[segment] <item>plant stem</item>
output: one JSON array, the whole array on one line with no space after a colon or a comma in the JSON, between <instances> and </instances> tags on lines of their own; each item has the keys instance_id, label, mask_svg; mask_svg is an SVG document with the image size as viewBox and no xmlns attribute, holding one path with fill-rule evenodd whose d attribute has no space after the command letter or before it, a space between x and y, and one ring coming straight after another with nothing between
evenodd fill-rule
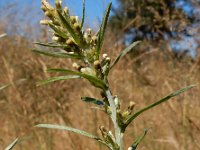
<instances>
[{"instance_id":1,"label":"plant stem","mask_svg":"<svg viewBox=\"0 0 200 150\"><path fill-rule=\"evenodd\" d=\"M114 126L115 132L116 143L117 143L119 147L120 148L115 150L123 150L123 135L124 135L122 131L121 132L121 128L118 123L117 112L117 108L115 104L114 99L111 92L109 88L106 91L106 96L109 102L111 109L111 118Z\"/></svg>"}]
</instances>

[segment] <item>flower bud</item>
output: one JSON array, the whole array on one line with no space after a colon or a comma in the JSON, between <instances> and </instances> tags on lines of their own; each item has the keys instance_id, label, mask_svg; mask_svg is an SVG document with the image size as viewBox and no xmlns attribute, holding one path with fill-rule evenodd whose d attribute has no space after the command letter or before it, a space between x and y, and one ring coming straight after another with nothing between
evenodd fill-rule
<instances>
[{"instance_id":1,"label":"flower bud","mask_svg":"<svg viewBox=\"0 0 200 150\"><path fill-rule=\"evenodd\" d=\"M114 102L118 110L120 107L120 101L117 96L116 94L114 97Z\"/></svg>"},{"instance_id":2,"label":"flower bud","mask_svg":"<svg viewBox=\"0 0 200 150\"><path fill-rule=\"evenodd\" d=\"M67 52L70 54L76 54L73 52Z\"/></svg>"},{"instance_id":3,"label":"flower bud","mask_svg":"<svg viewBox=\"0 0 200 150\"><path fill-rule=\"evenodd\" d=\"M74 25L74 29L78 32L80 32L81 26L80 28L80 24L76 22Z\"/></svg>"},{"instance_id":4,"label":"flower bud","mask_svg":"<svg viewBox=\"0 0 200 150\"><path fill-rule=\"evenodd\" d=\"M72 24L76 23L76 16L70 16L70 19Z\"/></svg>"},{"instance_id":5,"label":"flower bud","mask_svg":"<svg viewBox=\"0 0 200 150\"><path fill-rule=\"evenodd\" d=\"M86 68L81 68L80 71L85 74L91 75L92 76L96 76L96 72L92 69L88 67L84 67Z\"/></svg>"},{"instance_id":6,"label":"flower bud","mask_svg":"<svg viewBox=\"0 0 200 150\"><path fill-rule=\"evenodd\" d=\"M46 0L42 0L42 4L49 10L54 10L53 6L50 5Z\"/></svg>"},{"instance_id":7,"label":"flower bud","mask_svg":"<svg viewBox=\"0 0 200 150\"><path fill-rule=\"evenodd\" d=\"M41 8L44 12L48 9L43 5L42 4Z\"/></svg>"},{"instance_id":8,"label":"flower bud","mask_svg":"<svg viewBox=\"0 0 200 150\"><path fill-rule=\"evenodd\" d=\"M60 25L59 21L55 20L53 20L53 24L57 26L61 26Z\"/></svg>"},{"instance_id":9,"label":"flower bud","mask_svg":"<svg viewBox=\"0 0 200 150\"><path fill-rule=\"evenodd\" d=\"M106 61L110 63L110 59L111 60L109 56L108 58L107 56Z\"/></svg>"},{"instance_id":10,"label":"flower bud","mask_svg":"<svg viewBox=\"0 0 200 150\"><path fill-rule=\"evenodd\" d=\"M103 54L103 57L104 59L108 57L108 54Z\"/></svg>"},{"instance_id":11,"label":"flower bud","mask_svg":"<svg viewBox=\"0 0 200 150\"><path fill-rule=\"evenodd\" d=\"M101 68L99 60L97 60L93 63L95 65L93 66L97 69L100 69Z\"/></svg>"},{"instance_id":12,"label":"flower bud","mask_svg":"<svg viewBox=\"0 0 200 150\"><path fill-rule=\"evenodd\" d=\"M91 42L95 44L97 43L97 36L93 36L92 39L92 41Z\"/></svg>"},{"instance_id":13,"label":"flower bud","mask_svg":"<svg viewBox=\"0 0 200 150\"><path fill-rule=\"evenodd\" d=\"M81 70L82 66L78 65L80 64L74 63L73 62L72 67L79 71Z\"/></svg>"},{"instance_id":14,"label":"flower bud","mask_svg":"<svg viewBox=\"0 0 200 150\"><path fill-rule=\"evenodd\" d=\"M56 8L59 9L63 8L62 7L62 1L61 0L57 0L55 4L56 4Z\"/></svg>"},{"instance_id":15,"label":"flower bud","mask_svg":"<svg viewBox=\"0 0 200 150\"><path fill-rule=\"evenodd\" d=\"M87 32L90 36L92 34L92 30L93 29L89 28L88 27Z\"/></svg>"},{"instance_id":16,"label":"flower bud","mask_svg":"<svg viewBox=\"0 0 200 150\"><path fill-rule=\"evenodd\" d=\"M130 101L128 109L129 109L131 112L136 104L135 102L131 101Z\"/></svg>"},{"instance_id":17,"label":"flower bud","mask_svg":"<svg viewBox=\"0 0 200 150\"><path fill-rule=\"evenodd\" d=\"M69 15L69 11L68 7L64 7L64 12L68 15Z\"/></svg>"},{"instance_id":18,"label":"flower bud","mask_svg":"<svg viewBox=\"0 0 200 150\"><path fill-rule=\"evenodd\" d=\"M84 38L87 43L89 43L91 41L91 37L88 33L84 33Z\"/></svg>"},{"instance_id":19,"label":"flower bud","mask_svg":"<svg viewBox=\"0 0 200 150\"><path fill-rule=\"evenodd\" d=\"M59 41L59 37L55 36L53 36L52 39L54 41Z\"/></svg>"},{"instance_id":20,"label":"flower bud","mask_svg":"<svg viewBox=\"0 0 200 150\"><path fill-rule=\"evenodd\" d=\"M44 25L48 25L50 22L50 20L42 20L41 19L40 24Z\"/></svg>"},{"instance_id":21,"label":"flower bud","mask_svg":"<svg viewBox=\"0 0 200 150\"><path fill-rule=\"evenodd\" d=\"M74 44L73 40L69 38L68 40L67 38L66 44L70 46Z\"/></svg>"},{"instance_id":22,"label":"flower bud","mask_svg":"<svg viewBox=\"0 0 200 150\"><path fill-rule=\"evenodd\" d=\"M45 14L47 17L52 18L53 16L51 12L47 11L46 10Z\"/></svg>"}]
</instances>

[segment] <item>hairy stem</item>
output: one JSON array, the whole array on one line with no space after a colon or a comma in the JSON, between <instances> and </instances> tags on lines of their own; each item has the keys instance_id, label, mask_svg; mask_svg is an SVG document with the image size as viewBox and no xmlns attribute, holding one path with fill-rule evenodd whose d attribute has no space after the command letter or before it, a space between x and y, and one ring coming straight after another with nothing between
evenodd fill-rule
<instances>
[{"instance_id":1,"label":"hairy stem","mask_svg":"<svg viewBox=\"0 0 200 150\"><path fill-rule=\"evenodd\" d=\"M117 108L115 104L114 99L111 92L109 88L106 90L106 96L109 102L111 109L112 114L111 112L111 118L114 125L115 133L115 135L116 141L119 147L120 148L116 150L123 150L123 134L121 130L121 128L118 123L117 112Z\"/></svg>"}]
</instances>

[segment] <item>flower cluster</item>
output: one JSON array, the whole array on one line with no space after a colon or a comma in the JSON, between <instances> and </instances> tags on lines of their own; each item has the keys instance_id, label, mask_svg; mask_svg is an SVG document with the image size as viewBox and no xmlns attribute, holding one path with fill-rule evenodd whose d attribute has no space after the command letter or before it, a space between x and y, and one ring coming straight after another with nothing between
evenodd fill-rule
<instances>
[{"instance_id":1,"label":"flower cluster","mask_svg":"<svg viewBox=\"0 0 200 150\"><path fill-rule=\"evenodd\" d=\"M55 8L45 0L42 0L42 5L41 9L43 10L45 15L48 19L42 20L39 22L44 25L48 25L52 30L53 31L53 35L52 39L57 46L57 47L61 47L68 55L69 56L76 56L81 60L81 64L76 62L72 65L75 69L82 73L97 77L97 78L102 80L107 76L109 71L110 59L107 54L103 54L102 60L101 61L99 60L98 43L98 36L99 32L95 35L89 27L85 32L83 29L84 18L81 22L78 17L79 16L72 16L70 15L68 7L66 7L62 8L62 1L58 0L56 1ZM52 46L51 44L50 47Z\"/></svg>"}]
</instances>

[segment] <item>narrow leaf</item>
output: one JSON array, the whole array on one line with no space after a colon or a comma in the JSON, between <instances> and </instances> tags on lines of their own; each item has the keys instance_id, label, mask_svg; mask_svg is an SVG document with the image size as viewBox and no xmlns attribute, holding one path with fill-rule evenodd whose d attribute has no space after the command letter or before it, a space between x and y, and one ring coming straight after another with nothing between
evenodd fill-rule
<instances>
[{"instance_id":1,"label":"narrow leaf","mask_svg":"<svg viewBox=\"0 0 200 150\"><path fill-rule=\"evenodd\" d=\"M146 135L148 131L149 130L145 130L143 134L135 140L135 141L132 146L131 145L132 150L136 150L137 147L144 138Z\"/></svg>"},{"instance_id":2,"label":"narrow leaf","mask_svg":"<svg viewBox=\"0 0 200 150\"><path fill-rule=\"evenodd\" d=\"M35 127L42 128L54 129L63 130L69 131L82 135L86 137L91 138L105 145L110 148L110 146L100 138L96 136L81 130L65 126L58 125L46 124L38 124L40 125L36 125Z\"/></svg>"},{"instance_id":3,"label":"narrow leaf","mask_svg":"<svg viewBox=\"0 0 200 150\"><path fill-rule=\"evenodd\" d=\"M70 23L62 14L59 10L57 12L61 21L62 21L62 23L66 28L67 30L73 38L78 45L80 45L80 42L79 37L75 32Z\"/></svg>"},{"instance_id":4,"label":"narrow leaf","mask_svg":"<svg viewBox=\"0 0 200 150\"><path fill-rule=\"evenodd\" d=\"M34 44L35 44L48 47L59 48L69 48L69 46L67 45L62 45L64 44L60 45L53 43L46 43L38 42L34 42Z\"/></svg>"},{"instance_id":5,"label":"narrow leaf","mask_svg":"<svg viewBox=\"0 0 200 150\"><path fill-rule=\"evenodd\" d=\"M83 6L82 15L81 28L82 29L84 24L85 18L85 0L83 0Z\"/></svg>"},{"instance_id":6,"label":"narrow leaf","mask_svg":"<svg viewBox=\"0 0 200 150\"><path fill-rule=\"evenodd\" d=\"M58 81L65 80L69 79L80 78L80 76L57 76L59 77L54 77L44 80L38 82L37 85L38 86L47 84Z\"/></svg>"},{"instance_id":7,"label":"narrow leaf","mask_svg":"<svg viewBox=\"0 0 200 150\"><path fill-rule=\"evenodd\" d=\"M93 99L95 98L87 97L82 97L81 100L85 102L92 103L98 105L104 105L104 102L99 100Z\"/></svg>"},{"instance_id":8,"label":"narrow leaf","mask_svg":"<svg viewBox=\"0 0 200 150\"><path fill-rule=\"evenodd\" d=\"M98 38L97 49L97 56L99 59L99 55L103 44L105 32L106 32L106 29L109 16L112 4L113 3L109 3L105 12L102 23L100 29L100 30L98 34Z\"/></svg>"},{"instance_id":9,"label":"narrow leaf","mask_svg":"<svg viewBox=\"0 0 200 150\"><path fill-rule=\"evenodd\" d=\"M2 38L6 36L8 35L5 33L3 34L2 35L1 33L0 38Z\"/></svg>"},{"instance_id":10,"label":"narrow leaf","mask_svg":"<svg viewBox=\"0 0 200 150\"><path fill-rule=\"evenodd\" d=\"M12 83L9 83L7 84L0 86L0 91L12 85ZM18 84L19 84L27 79L20 79L16 81L13 81L13 83Z\"/></svg>"},{"instance_id":11,"label":"narrow leaf","mask_svg":"<svg viewBox=\"0 0 200 150\"><path fill-rule=\"evenodd\" d=\"M0 91L10 86L10 84L5 84L7 85L0 86Z\"/></svg>"},{"instance_id":12,"label":"narrow leaf","mask_svg":"<svg viewBox=\"0 0 200 150\"><path fill-rule=\"evenodd\" d=\"M18 138L16 139L8 146L3 150L12 150L15 145L17 144L18 140Z\"/></svg>"},{"instance_id":13,"label":"narrow leaf","mask_svg":"<svg viewBox=\"0 0 200 150\"><path fill-rule=\"evenodd\" d=\"M68 38L68 35L64 32L55 26L54 24L50 23L49 22L49 26L60 36L65 39Z\"/></svg>"},{"instance_id":14,"label":"narrow leaf","mask_svg":"<svg viewBox=\"0 0 200 150\"><path fill-rule=\"evenodd\" d=\"M65 69L50 69L47 71L54 72L60 72L69 74L73 75L77 75L82 77L88 80L89 81L95 86L102 89L105 89L106 87L105 83L101 80L94 76L93 76L79 72L74 71Z\"/></svg>"},{"instance_id":15,"label":"narrow leaf","mask_svg":"<svg viewBox=\"0 0 200 150\"><path fill-rule=\"evenodd\" d=\"M55 52L51 51L41 50L33 49L32 51L36 53L48 56L62 58L68 58L81 59L82 57L80 55L67 53L61 52Z\"/></svg>"},{"instance_id":16,"label":"narrow leaf","mask_svg":"<svg viewBox=\"0 0 200 150\"><path fill-rule=\"evenodd\" d=\"M129 124L137 117L144 112L164 102L165 102L170 99L190 89L194 87L194 85L190 85L192 86L188 86L177 91L172 93L156 102L148 106L147 106L144 108L131 115L125 122L125 127L129 126L127 125Z\"/></svg>"},{"instance_id":17,"label":"narrow leaf","mask_svg":"<svg viewBox=\"0 0 200 150\"><path fill-rule=\"evenodd\" d=\"M117 57L113 62L110 67L111 70L113 68L116 63L117 65L117 62L129 52L138 44L142 41L137 41L133 43L129 46L120 52L120 53Z\"/></svg>"}]
</instances>

